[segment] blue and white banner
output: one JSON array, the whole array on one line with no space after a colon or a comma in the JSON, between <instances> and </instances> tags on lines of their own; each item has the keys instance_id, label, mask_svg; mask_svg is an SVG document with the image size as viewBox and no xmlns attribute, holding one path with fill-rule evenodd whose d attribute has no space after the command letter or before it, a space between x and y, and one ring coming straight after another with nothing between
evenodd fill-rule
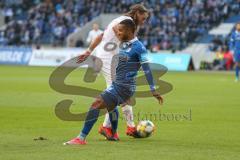
<instances>
[{"instance_id":1,"label":"blue and white banner","mask_svg":"<svg viewBox=\"0 0 240 160\"><path fill-rule=\"evenodd\" d=\"M22 65L28 65L30 59L32 55L32 50L31 48L19 47L0 47L0 64L5 64Z\"/></svg>"},{"instance_id":2,"label":"blue and white banner","mask_svg":"<svg viewBox=\"0 0 240 160\"><path fill-rule=\"evenodd\" d=\"M84 49L80 48L61 48L57 49L51 48L53 49L45 49L37 50L33 50L33 54L29 63L30 66L59 66L61 65L68 60L82 53L83 53Z\"/></svg>"},{"instance_id":3,"label":"blue and white banner","mask_svg":"<svg viewBox=\"0 0 240 160\"><path fill-rule=\"evenodd\" d=\"M168 68L168 70L173 71L187 71L190 62L191 56L192 55L186 54L173 54L157 53L153 54L149 53L148 56L149 61L153 63L160 64Z\"/></svg>"},{"instance_id":4,"label":"blue and white banner","mask_svg":"<svg viewBox=\"0 0 240 160\"><path fill-rule=\"evenodd\" d=\"M62 49L64 48L54 49L55 48L48 49L44 49L38 50L30 48L18 47L0 47L0 64L11 64L20 65L41 66L59 66L61 65L68 60L82 53L83 53L84 49L82 48L68 48ZM190 61L191 57L192 56L188 54L184 54L156 53L149 53L148 56L149 61L153 63L160 64L168 68L168 70L173 71L187 71Z\"/></svg>"}]
</instances>

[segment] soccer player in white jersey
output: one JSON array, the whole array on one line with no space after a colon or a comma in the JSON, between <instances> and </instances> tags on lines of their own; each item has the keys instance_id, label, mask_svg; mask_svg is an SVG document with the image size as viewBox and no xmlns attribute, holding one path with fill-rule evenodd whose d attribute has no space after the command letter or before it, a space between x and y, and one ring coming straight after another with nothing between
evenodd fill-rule
<instances>
[{"instance_id":1,"label":"soccer player in white jersey","mask_svg":"<svg viewBox=\"0 0 240 160\"><path fill-rule=\"evenodd\" d=\"M111 66L112 61L112 57L118 53L120 41L117 37L117 25L122 21L126 19L130 19L134 21L137 26L137 28L145 23L146 19L149 17L149 13L147 9L141 4L136 4L132 6L131 6L129 12L113 20L107 27L103 34L100 35L93 40L86 51L81 55L79 57L77 62L81 62L85 60L92 52L96 47L96 56L102 60L103 65L101 71L106 81L107 87L109 87L112 83L112 74L111 76L112 70ZM133 118L133 113L132 106L128 105L122 107L123 115L124 113L124 118L127 122L127 126L126 133L128 136L132 136L135 137L136 135L136 129L135 124ZM99 129L99 133L106 137L111 137L112 132L111 125L108 113L105 115L105 119L102 126ZM135 34L137 34L138 28L136 32Z\"/></svg>"}]
</instances>

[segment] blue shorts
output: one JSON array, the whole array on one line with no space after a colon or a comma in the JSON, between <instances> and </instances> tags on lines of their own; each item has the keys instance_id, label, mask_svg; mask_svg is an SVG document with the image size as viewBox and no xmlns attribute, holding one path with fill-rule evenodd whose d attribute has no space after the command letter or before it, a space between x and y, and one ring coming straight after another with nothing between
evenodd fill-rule
<instances>
[{"instance_id":1,"label":"blue shorts","mask_svg":"<svg viewBox=\"0 0 240 160\"><path fill-rule=\"evenodd\" d=\"M135 87L127 87L123 85L117 85L117 84L113 82L111 86L107 88L104 92L101 93L101 97L102 97L107 106L107 109L112 109L117 106L126 102L132 97L135 91Z\"/></svg>"},{"instance_id":2,"label":"blue shorts","mask_svg":"<svg viewBox=\"0 0 240 160\"><path fill-rule=\"evenodd\" d=\"M240 63L240 51L235 51L234 54L234 61Z\"/></svg>"}]
</instances>

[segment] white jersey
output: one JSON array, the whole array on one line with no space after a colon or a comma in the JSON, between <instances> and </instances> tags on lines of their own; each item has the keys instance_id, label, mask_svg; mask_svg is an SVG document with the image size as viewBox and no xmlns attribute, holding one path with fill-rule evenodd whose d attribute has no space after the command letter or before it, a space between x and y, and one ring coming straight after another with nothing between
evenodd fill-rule
<instances>
[{"instance_id":1,"label":"white jersey","mask_svg":"<svg viewBox=\"0 0 240 160\"><path fill-rule=\"evenodd\" d=\"M121 16L117 18L113 20L112 20L105 30L104 33L101 43L99 45L96 50L96 56L100 58L104 58L104 59L114 55L118 53L118 50L120 42L118 38L116 36L114 30L113 32L113 27L120 23L122 21L126 19L131 19L132 21L132 18L128 16Z\"/></svg>"},{"instance_id":2,"label":"white jersey","mask_svg":"<svg viewBox=\"0 0 240 160\"><path fill-rule=\"evenodd\" d=\"M118 54L120 42L118 38L116 36L114 30L113 32L113 27L120 23L122 21L126 19L131 19L132 21L132 18L128 16L120 16L112 21L107 27L104 32L103 38L101 42L95 50L95 53L97 57L101 59L103 65L101 71L103 74L107 84L107 86L110 86L112 82L112 77L114 76L110 75L113 73L112 70L113 69L111 65L112 65L112 59L114 55Z\"/></svg>"}]
</instances>

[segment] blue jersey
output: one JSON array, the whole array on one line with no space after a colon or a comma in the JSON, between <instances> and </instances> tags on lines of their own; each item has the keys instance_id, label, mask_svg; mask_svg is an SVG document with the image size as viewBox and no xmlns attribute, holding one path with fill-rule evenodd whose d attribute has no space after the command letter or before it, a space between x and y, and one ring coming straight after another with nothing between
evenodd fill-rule
<instances>
[{"instance_id":1,"label":"blue jersey","mask_svg":"<svg viewBox=\"0 0 240 160\"><path fill-rule=\"evenodd\" d=\"M101 96L108 107L115 106L116 106L129 100L134 93L136 88L136 77L141 65L143 69L147 80L149 84L152 91L155 90L153 78L150 68L147 62L147 51L146 49L140 41L136 38L134 38L134 39L121 45L119 53L116 58L117 62L116 72L116 76L111 86L106 89L101 95Z\"/></svg>"},{"instance_id":2,"label":"blue jersey","mask_svg":"<svg viewBox=\"0 0 240 160\"><path fill-rule=\"evenodd\" d=\"M240 51L240 32L236 31L234 31L231 36L230 39L230 49L236 51Z\"/></svg>"},{"instance_id":3,"label":"blue jersey","mask_svg":"<svg viewBox=\"0 0 240 160\"><path fill-rule=\"evenodd\" d=\"M147 51L144 45L136 38L134 38L134 39L128 42L121 45L120 50L118 56L118 64L116 70L116 78L114 81L116 84L129 87L133 87L136 86L136 79L135 81L138 71L142 65L144 72L145 70L145 74L150 81L148 81L150 86L154 87L153 81L151 75L147 75L150 70L148 66L146 66L148 61L147 56Z\"/></svg>"},{"instance_id":4,"label":"blue jersey","mask_svg":"<svg viewBox=\"0 0 240 160\"><path fill-rule=\"evenodd\" d=\"M240 62L240 32L236 31L234 31L231 36L230 41L229 48L234 51L234 59L236 62Z\"/></svg>"}]
</instances>

